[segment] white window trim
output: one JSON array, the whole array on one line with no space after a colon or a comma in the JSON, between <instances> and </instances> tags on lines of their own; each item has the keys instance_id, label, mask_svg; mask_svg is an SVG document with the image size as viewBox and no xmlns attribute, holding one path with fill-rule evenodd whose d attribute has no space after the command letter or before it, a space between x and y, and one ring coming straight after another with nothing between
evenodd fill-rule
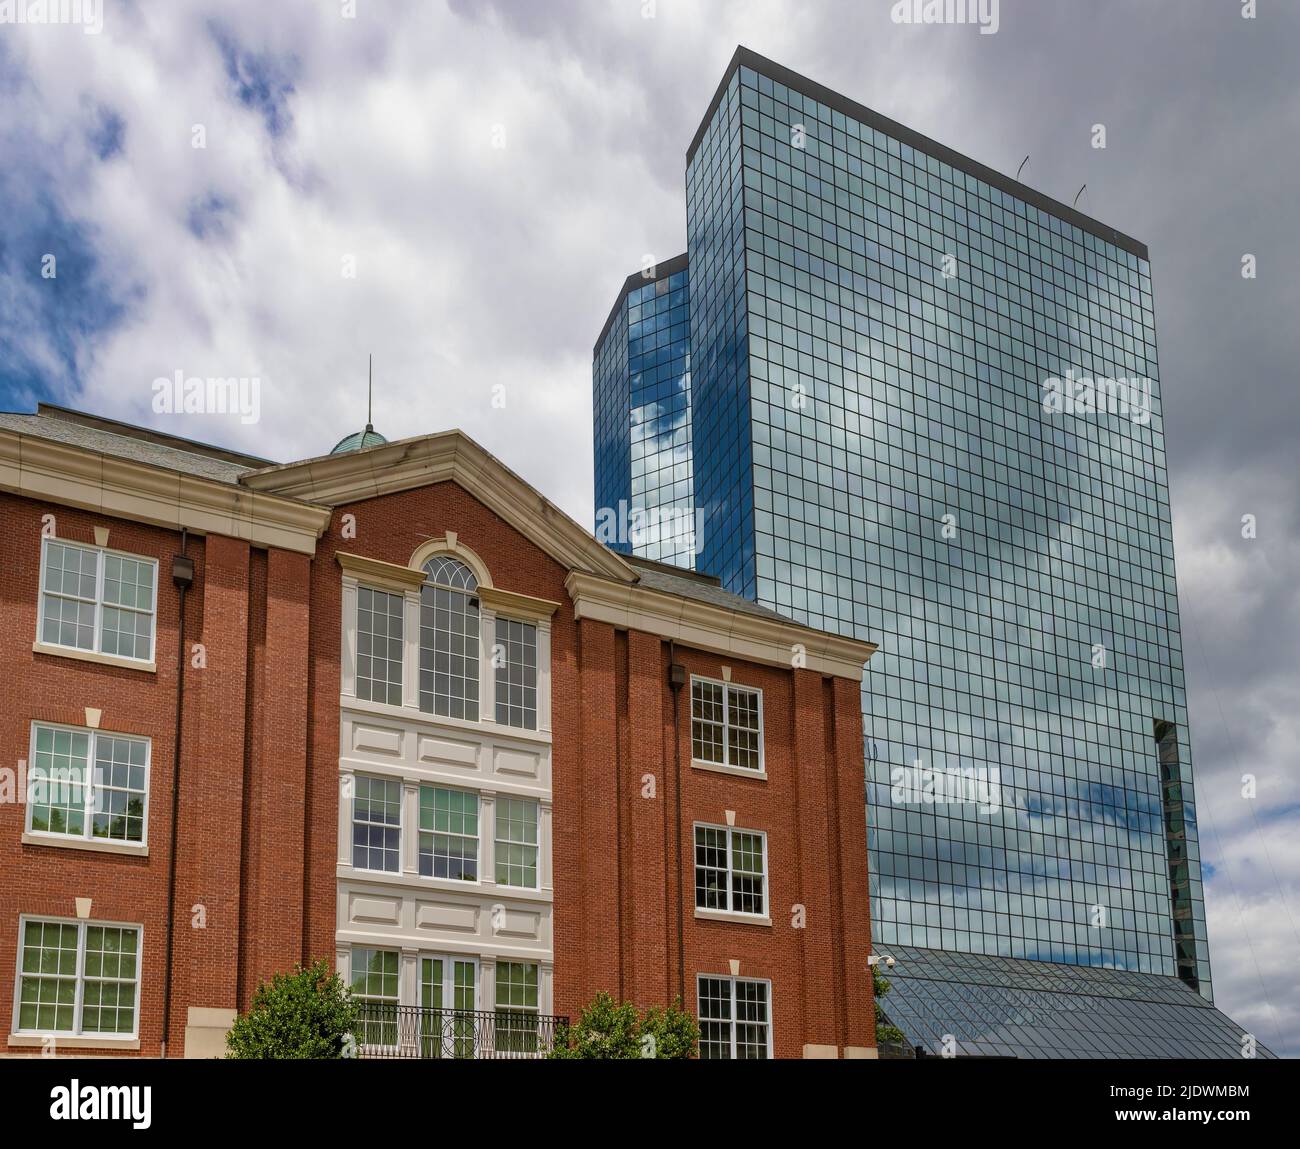
<instances>
[{"instance_id":1,"label":"white window trim","mask_svg":"<svg viewBox=\"0 0 1300 1149\"><path fill-rule=\"evenodd\" d=\"M357 691L361 677L358 672L359 654L354 651L352 673L352 691L357 700L386 706L401 705L405 702L408 676L407 656L407 633L409 626L406 598L404 593L371 584L358 580L355 590L355 607L352 612L354 647L359 651L360 619L360 592L364 590L376 595L384 595L397 599L400 606L399 617L401 628L402 656L399 662L398 695L403 701L395 704L375 699L363 699Z\"/></svg>"},{"instance_id":2,"label":"white window trim","mask_svg":"<svg viewBox=\"0 0 1300 1149\"><path fill-rule=\"evenodd\" d=\"M159 576L159 561L151 557L56 537L43 537L41 547L34 649L56 653L69 652L79 655L113 660L127 666L152 667L155 661L158 622L157 603ZM51 542L64 546L96 551L100 555L97 563L95 607L93 630L93 646L88 648L45 641L42 634L45 601L47 593L45 587L48 547ZM149 612L152 618L149 653L146 658L107 653L102 650L102 626L103 600L106 562L104 557L112 555L151 565L154 571L152 600Z\"/></svg>"},{"instance_id":3,"label":"white window trim","mask_svg":"<svg viewBox=\"0 0 1300 1149\"><path fill-rule=\"evenodd\" d=\"M470 720L445 716L421 709L419 692L422 619L421 590L411 588L404 592L402 701L401 705L358 698L356 691L358 612L359 588L381 590L385 589L345 571L342 578L340 690L340 704L379 714L472 732L486 732L523 741L551 743L552 730L551 667L551 618L532 618L505 613L504 617L536 627L537 647L536 688L536 727L509 726L496 723L496 677L491 657L496 638L496 612L480 598L479 667L479 719ZM49 648L53 653L100 662L114 663L114 657L68 648ZM129 661L125 664L152 670L152 665ZM480 582L479 592L492 589L488 582ZM755 777L755 771L744 770L744 776Z\"/></svg>"},{"instance_id":4,"label":"white window trim","mask_svg":"<svg viewBox=\"0 0 1300 1149\"><path fill-rule=\"evenodd\" d=\"M418 593L421 606L420 620L414 636L416 655L415 705L419 711L435 721L453 721L466 723L472 726L495 725L495 672L491 665L492 646L495 641L494 613L484 606L479 592L484 583L480 575L481 562L473 563L467 562L463 554L454 549L429 554L423 559L420 570L435 558L450 559L467 568L474 577L476 584L473 590L452 587L447 584L434 582L428 573ZM424 709L420 701L421 686L420 661L423 651L423 588L431 586L454 594L458 593L477 603L478 623L477 645L478 651L478 680L477 717L473 719L438 714L436 709Z\"/></svg>"},{"instance_id":5,"label":"white window trim","mask_svg":"<svg viewBox=\"0 0 1300 1149\"><path fill-rule=\"evenodd\" d=\"M535 732L542 728L542 696L543 682L540 663L542 658L543 626L535 619L519 618L506 614L490 613L492 639L487 651L491 683L492 716L489 721L503 729ZM535 698L534 703L534 724L530 726L519 726L499 722L496 717L497 705L497 668L492 665L496 645L504 645L498 634L498 628L502 622L531 627L534 633L534 661L533 669Z\"/></svg>"},{"instance_id":6,"label":"white window trim","mask_svg":"<svg viewBox=\"0 0 1300 1149\"><path fill-rule=\"evenodd\" d=\"M539 799L526 795L498 792L493 803L493 880L498 889L537 891L541 889L542 875L542 803ZM537 836L537 840L533 847L537 853L537 862L535 868L537 876L537 884L530 886L519 886L496 881L496 864L498 856L497 848L502 845L527 845L499 837L498 828L503 799L531 803L536 813L535 825Z\"/></svg>"},{"instance_id":7,"label":"white window trim","mask_svg":"<svg viewBox=\"0 0 1300 1149\"><path fill-rule=\"evenodd\" d=\"M539 958L533 957L498 957L495 962L491 1011L495 1013L530 1013L540 1018L543 1014L542 1009L544 998L543 963ZM498 1002L500 980L499 975L502 965L516 965L535 968L537 975L537 1006L517 1005L503 1005Z\"/></svg>"},{"instance_id":8,"label":"white window trim","mask_svg":"<svg viewBox=\"0 0 1300 1149\"><path fill-rule=\"evenodd\" d=\"M692 767L752 778L766 778L764 697L762 688L741 683L734 683L691 674L690 716L691 758ZM693 686L697 682L719 686L723 689L722 712L722 738L724 762L720 763L699 759L694 756L694 725ZM730 744L728 733L730 727L728 695L733 688L757 695L758 745L758 768L754 769L735 765L730 762Z\"/></svg>"},{"instance_id":9,"label":"white window trim","mask_svg":"<svg viewBox=\"0 0 1300 1149\"><path fill-rule=\"evenodd\" d=\"M725 832L726 838L726 867L728 908L720 910L695 905L695 917L700 918L711 918L725 920L737 920L762 924L770 924L769 872L770 864L766 832L737 826L733 827L697 821L692 826L692 877L698 865L694 862L695 833L699 828ZM762 845L762 898L764 910L761 914L731 908L733 867L732 836L737 833L758 836Z\"/></svg>"},{"instance_id":10,"label":"white window trim","mask_svg":"<svg viewBox=\"0 0 1300 1149\"><path fill-rule=\"evenodd\" d=\"M483 886L485 858L483 826L485 802L482 791L452 785L439 781L421 780L418 784L415 807L415 851L416 865L415 876L422 881L442 884L442 888L459 889L471 889ZM440 790L469 795L475 799L478 831L476 838L476 871L478 876L474 879L451 878L421 873L419 869L420 849L420 836L425 833L436 835L438 830L424 831L419 826L420 792L425 789ZM393 873L390 871L361 871L368 873ZM466 835L451 835L455 837L466 837ZM444 956L438 954L424 956Z\"/></svg>"},{"instance_id":11,"label":"white window trim","mask_svg":"<svg viewBox=\"0 0 1300 1149\"><path fill-rule=\"evenodd\" d=\"M367 996L356 995L356 1000L363 1002L398 1006L398 1012L393 1024L399 1039L399 1044L388 1045L365 1042L359 1043L362 1049L388 1053L399 1050L401 1029L400 1024L403 990L403 952L401 947L387 942L367 942L355 942L348 948L348 973L346 984L349 994L353 993L352 986L357 970L355 958L358 949L397 954L397 1000L371 998Z\"/></svg>"},{"instance_id":12,"label":"white window trim","mask_svg":"<svg viewBox=\"0 0 1300 1149\"><path fill-rule=\"evenodd\" d=\"M476 1013L482 1010L483 977L481 960L478 955L421 950L417 955L415 992L416 996L415 1006L420 1009L433 1007L424 1007L421 997L423 982L423 961L428 960L441 960L444 964L442 989L445 999L449 1000L454 994L454 972L452 962L467 962L474 967L474 1004L469 1008ZM466 1012L450 1005L443 1005L442 1012Z\"/></svg>"},{"instance_id":13,"label":"white window trim","mask_svg":"<svg viewBox=\"0 0 1300 1149\"><path fill-rule=\"evenodd\" d=\"M766 996L768 1019L766 1024L767 1054L769 1061L774 1058L773 1046L774 1010L772 984L770 979L735 976L727 974L697 973L697 986L696 1015L697 1023L702 1024L700 1003L701 999L701 980L706 979L727 982L730 987L730 1044L731 1060L736 1060L737 1034L736 999L736 983L764 984L767 988Z\"/></svg>"},{"instance_id":14,"label":"white window trim","mask_svg":"<svg viewBox=\"0 0 1300 1149\"><path fill-rule=\"evenodd\" d=\"M106 1046L138 1041L141 1009L141 978L144 956L144 929L142 924L30 914L19 914L11 1035L29 1037L55 1036L56 1042L61 1038L75 1039L81 1048L102 1044ZM26 925L30 922L64 924L78 927L75 984L74 1019L78 1028L72 1031L26 1030L19 1028L22 978L22 958ZM129 1033L88 1033L81 1028L85 980L85 945L87 930L92 927L135 930L137 936L135 986L135 1004L133 1012L133 1030Z\"/></svg>"},{"instance_id":15,"label":"white window trim","mask_svg":"<svg viewBox=\"0 0 1300 1149\"><path fill-rule=\"evenodd\" d=\"M141 841L137 842L108 838L95 838L91 832L94 817L87 817L84 832L78 835L32 829L34 805L29 799L26 804L23 840L39 844L47 844L95 849L105 852L148 853L149 809L151 798L151 773L152 741L149 737L110 730L103 730L42 721L32 721L29 728L29 753L27 764L29 788L35 767L36 733L38 728L69 731L89 734L88 757L88 773L92 799L94 790L95 748L99 735L141 742L145 744L144 789L144 804Z\"/></svg>"},{"instance_id":16,"label":"white window trim","mask_svg":"<svg viewBox=\"0 0 1300 1149\"><path fill-rule=\"evenodd\" d=\"M359 874L368 874L392 876L400 876L403 872L404 845L407 825L406 804L399 794L398 849L398 867L394 870L363 867L355 865L356 850L353 831L356 824L357 779L363 777L369 780L378 780L388 783L397 782L400 791L404 791L404 785L401 778L385 773L376 773L363 770L353 773L348 822L348 861L352 869ZM365 823L372 826L377 823Z\"/></svg>"}]
</instances>

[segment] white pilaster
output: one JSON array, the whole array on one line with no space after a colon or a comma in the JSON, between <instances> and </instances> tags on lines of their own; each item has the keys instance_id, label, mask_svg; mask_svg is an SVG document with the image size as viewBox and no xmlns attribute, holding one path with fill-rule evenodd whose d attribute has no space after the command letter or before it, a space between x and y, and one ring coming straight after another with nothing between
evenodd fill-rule
<instances>
[{"instance_id":1,"label":"white pilaster","mask_svg":"<svg viewBox=\"0 0 1300 1149\"><path fill-rule=\"evenodd\" d=\"M419 672L421 609L421 596L418 590L410 590L404 594L403 622L403 706L418 709L419 705Z\"/></svg>"},{"instance_id":2,"label":"white pilaster","mask_svg":"<svg viewBox=\"0 0 1300 1149\"><path fill-rule=\"evenodd\" d=\"M342 697L355 697L357 641L357 579L346 575L342 579L342 612L341 627L343 639L342 646L341 677L340 687Z\"/></svg>"}]
</instances>

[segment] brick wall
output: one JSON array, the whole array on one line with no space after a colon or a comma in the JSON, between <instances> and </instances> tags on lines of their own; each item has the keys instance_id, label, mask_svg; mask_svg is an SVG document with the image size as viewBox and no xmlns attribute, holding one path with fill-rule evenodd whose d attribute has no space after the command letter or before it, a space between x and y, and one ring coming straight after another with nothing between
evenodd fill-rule
<instances>
[{"instance_id":1,"label":"brick wall","mask_svg":"<svg viewBox=\"0 0 1300 1149\"><path fill-rule=\"evenodd\" d=\"M341 550L404 565L420 544L451 531L488 566L495 586L562 603L552 622L553 810L555 1010L573 1016L601 988L648 1006L683 995L693 1011L697 973L723 974L739 959L741 976L771 979L775 1053L799 1057L804 1044L871 1045L865 833L862 794L861 719L857 685L811 673L742 663L680 646L671 655L691 672L759 687L764 691L766 781L692 769L688 685L676 699L667 682L671 647L658 636L575 619L560 564L457 485L446 482L337 508L313 559L217 536L188 539L197 577L186 602L186 656L201 642L207 666L186 669L171 1044L180 1053L188 1007L246 1008L259 981L298 962L335 954L338 799L341 573L334 556ZM145 941L139 1033L143 1055L159 1049L174 744L178 594L169 577L180 534L0 494L0 612L0 661L8 704L0 713L0 766L26 758L34 718L83 726L87 705L103 710L103 729L147 736L152 742L147 858L21 843L25 808L0 804L0 986L13 986L19 913L74 917L74 897L93 897L93 918L142 923ZM59 537L93 544L93 526L111 527L110 547L159 559L155 674L34 653L42 517L55 514ZM734 810L737 827L767 832L771 926L695 919L692 823L725 824L725 810ZM0 1023L9 1022L13 996L0 992ZM795 905L805 907L805 927L792 926ZM201 906L207 928L193 929L194 906Z\"/></svg>"}]
</instances>

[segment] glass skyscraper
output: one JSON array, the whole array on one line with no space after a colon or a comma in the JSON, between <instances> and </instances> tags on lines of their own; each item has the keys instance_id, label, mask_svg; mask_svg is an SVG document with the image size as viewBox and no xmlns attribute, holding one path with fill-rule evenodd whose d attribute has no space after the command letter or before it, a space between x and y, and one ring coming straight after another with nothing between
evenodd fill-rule
<instances>
[{"instance_id":1,"label":"glass skyscraper","mask_svg":"<svg viewBox=\"0 0 1300 1149\"><path fill-rule=\"evenodd\" d=\"M619 525L605 541L615 549L680 566L692 567L695 542L691 453L689 286L685 254L627 277L598 342L593 369L595 382L595 506L608 512L604 520Z\"/></svg>"},{"instance_id":2,"label":"glass skyscraper","mask_svg":"<svg viewBox=\"0 0 1300 1149\"><path fill-rule=\"evenodd\" d=\"M808 624L879 643L863 686L874 951L896 957L884 1009L912 1042L936 1052L1097 1057L1270 1055L1213 1006L1195 812L1150 271L1146 246L743 48L737 50L686 156L687 255L664 287L630 276L595 349L596 500L693 500L700 528L692 549L632 549L720 576L724 586Z\"/></svg>"}]
</instances>

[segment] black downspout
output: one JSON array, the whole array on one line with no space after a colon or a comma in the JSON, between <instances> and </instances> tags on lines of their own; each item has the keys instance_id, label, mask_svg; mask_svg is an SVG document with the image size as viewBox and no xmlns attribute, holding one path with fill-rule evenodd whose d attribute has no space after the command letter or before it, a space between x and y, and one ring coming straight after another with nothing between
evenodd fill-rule
<instances>
[{"instance_id":1,"label":"black downspout","mask_svg":"<svg viewBox=\"0 0 1300 1149\"><path fill-rule=\"evenodd\" d=\"M684 947L684 914L682 870L683 860L682 837L681 758L680 750L681 746L679 705L681 687L686 683L686 668L675 661L675 644L669 640L669 682L673 697L674 779L675 809L675 854L677 913L678 982L680 1008L688 1009L685 992Z\"/></svg>"},{"instance_id":2,"label":"black downspout","mask_svg":"<svg viewBox=\"0 0 1300 1149\"><path fill-rule=\"evenodd\" d=\"M172 578L178 592L178 631L176 709L173 764L173 782L167 903L161 1058L166 1060L170 1025L174 948L174 909L178 831L185 657L185 596L194 579L194 561L185 554L187 547L187 531L183 528L181 538L181 554L173 556Z\"/></svg>"}]
</instances>

